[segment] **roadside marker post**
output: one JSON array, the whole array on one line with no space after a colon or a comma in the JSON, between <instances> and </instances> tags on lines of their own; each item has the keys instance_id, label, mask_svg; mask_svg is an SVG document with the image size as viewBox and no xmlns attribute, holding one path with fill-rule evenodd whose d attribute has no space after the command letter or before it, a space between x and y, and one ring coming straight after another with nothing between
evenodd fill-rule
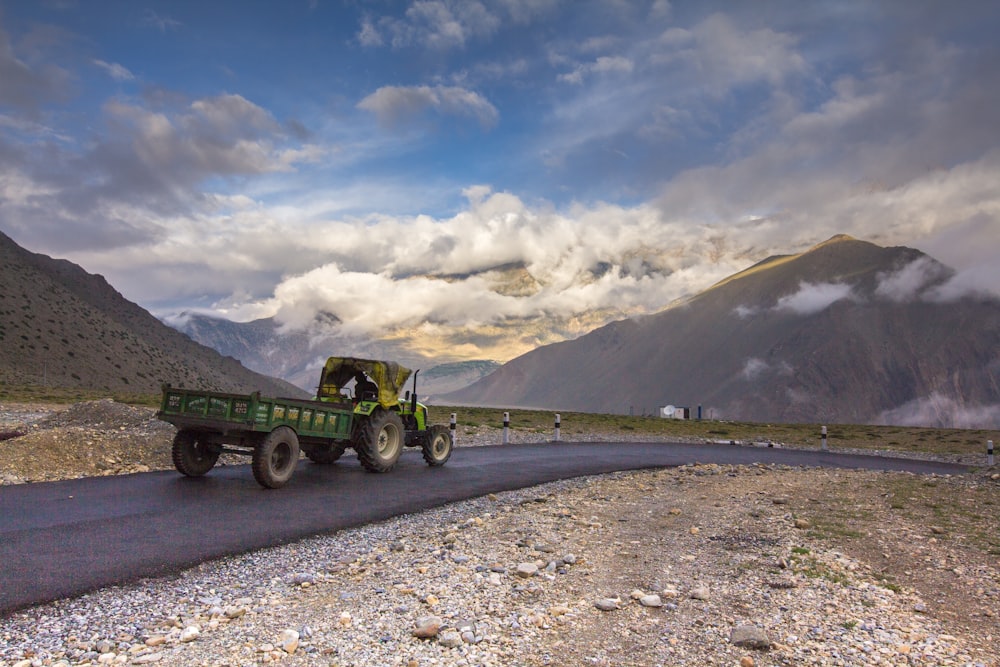
<instances>
[{"instance_id":1,"label":"roadside marker post","mask_svg":"<svg viewBox=\"0 0 1000 667\"><path fill-rule=\"evenodd\" d=\"M828 451L827 432L827 426L821 426L821 447L822 451Z\"/></svg>"},{"instance_id":2,"label":"roadside marker post","mask_svg":"<svg viewBox=\"0 0 1000 667\"><path fill-rule=\"evenodd\" d=\"M994 444L992 440L988 440L987 445L988 465L993 467L994 463Z\"/></svg>"},{"instance_id":3,"label":"roadside marker post","mask_svg":"<svg viewBox=\"0 0 1000 667\"><path fill-rule=\"evenodd\" d=\"M510 421L509 412L503 412L503 421L502 444L509 444L509 433Z\"/></svg>"},{"instance_id":4,"label":"roadside marker post","mask_svg":"<svg viewBox=\"0 0 1000 667\"><path fill-rule=\"evenodd\" d=\"M457 420L457 414L453 412L450 416L450 420L449 427L452 446L456 446Z\"/></svg>"},{"instance_id":5,"label":"roadside marker post","mask_svg":"<svg viewBox=\"0 0 1000 667\"><path fill-rule=\"evenodd\" d=\"M554 442L559 442L561 437L560 429L561 423L561 417L559 413L555 413L554 430Z\"/></svg>"}]
</instances>

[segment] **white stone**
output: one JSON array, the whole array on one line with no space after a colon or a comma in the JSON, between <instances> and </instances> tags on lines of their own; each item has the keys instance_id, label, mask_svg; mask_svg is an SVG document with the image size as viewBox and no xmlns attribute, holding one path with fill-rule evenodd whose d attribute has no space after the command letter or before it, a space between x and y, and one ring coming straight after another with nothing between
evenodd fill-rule
<instances>
[{"instance_id":1,"label":"white stone","mask_svg":"<svg viewBox=\"0 0 1000 667\"><path fill-rule=\"evenodd\" d=\"M278 644L282 650L289 654L294 654L298 648L300 639L300 633L291 629L285 629L280 635Z\"/></svg>"},{"instance_id":2,"label":"white stone","mask_svg":"<svg viewBox=\"0 0 1000 667\"><path fill-rule=\"evenodd\" d=\"M516 569L516 576L523 578L529 578L535 575L538 571L538 566L533 563L520 563Z\"/></svg>"}]
</instances>

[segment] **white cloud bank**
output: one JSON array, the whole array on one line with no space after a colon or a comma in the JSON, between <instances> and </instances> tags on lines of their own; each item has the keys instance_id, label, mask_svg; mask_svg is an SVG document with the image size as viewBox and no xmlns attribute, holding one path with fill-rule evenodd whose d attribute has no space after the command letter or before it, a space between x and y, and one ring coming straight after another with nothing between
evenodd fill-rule
<instances>
[{"instance_id":1,"label":"white cloud bank","mask_svg":"<svg viewBox=\"0 0 1000 667\"><path fill-rule=\"evenodd\" d=\"M802 282L798 292L779 298L774 310L790 311L800 315L810 315L824 310L834 303L841 300L851 298L852 288L849 284L835 283L827 283L813 284L806 282Z\"/></svg>"},{"instance_id":2,"label":"white cloud bank","mask_svg":"<svg viewBox=\"0 0 1000 667\"><path fill-rule=\"evenodd\" d=\"M929 396L913 400L897 408L883 412L875 419L874 424L929 427L936 428L954 428L977 429L1000 428L1000 405L984 405L974 406L962 405L953 399L935 392Z\"/></svg>"}]
</instances>

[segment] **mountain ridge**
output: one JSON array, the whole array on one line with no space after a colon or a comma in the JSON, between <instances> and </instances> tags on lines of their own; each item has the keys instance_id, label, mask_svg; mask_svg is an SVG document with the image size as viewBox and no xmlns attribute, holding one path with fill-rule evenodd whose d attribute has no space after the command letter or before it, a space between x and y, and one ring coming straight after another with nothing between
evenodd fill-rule
<instances>
[{"instance_id":1,"label":"mountain ridge","mask_svg":"<svg viewBox=\"0 0 1000 667\"><path fill-rule=\"evenodd\" d=\"M250 371L232 357L226 357L169 327L136 304L127 300L99 275L89 273L74 263L25 250L4 233L0 237L0 382L13 385L42 385L140 393L158 393L163 382L198 389L249 393L256 390L288 396L306 396L302 390L286 382Z\"/></svg>"},{"instance_id":2,"label":"mountain ridge","mask_svg":"<svg viewBox=\"0 0 1000 667\"><path fill-rule=\"evenodd\" d=\"M753 421L836 422L871 423L902 408L936 396L957 411L987 406L988 419L1000 421L1000 300L971 296L949 303L931 298L955 272L918 251L907 247L887 248L839 235L800 254L759 263L657 314L611 323L575 340L544 346L508 362L496 372L465 389L440 398L462 404L499 405L598 412L655 414L662 405L702 406L721 418ZM931 415L938 424L949 425L948 414Z\"/></svg>"}]
</instances>

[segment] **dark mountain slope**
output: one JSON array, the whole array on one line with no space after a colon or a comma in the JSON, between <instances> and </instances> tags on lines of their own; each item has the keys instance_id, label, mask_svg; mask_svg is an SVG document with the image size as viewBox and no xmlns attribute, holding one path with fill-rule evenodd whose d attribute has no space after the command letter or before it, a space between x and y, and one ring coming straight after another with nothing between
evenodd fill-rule
<instances>
[{"instance_id":1,"label":"dark mountain slope","mask_svg":"<svg viewBox=\"0 0 1000 667\"><path fill-rule=\"evenodd\" d=\"M663 312L639 320L616 322L575 340L541 348L512 361L477 384L444 398L470 404L525 406L621 413L630 409L648 414L667 404L703 407L717 417L763 421L867 422L908 403L936 396L958 408L1000 405L1000 301L975 297L947 303L930 301L933 288L951 276L951 270L910 248L885 248L846 237L836 237L801 255L770 258ZM919 276L909 298L901 299L899 275ZM900 274L907 267L920 269Z\"/></svg>"},{"instance_id":2,"label":"dark mountain slope","mask_svg":"<svg viewBox=\"0 0 1000 667\"><path fill-rule=\"evenodd\" d=\"M167 326L113 289L101 276L90 274L73 263L29 252L0 233L0 381L11 384L40 384L134 392L157 392L162 382L202 389L247 392L258 390L290 396L301 396L305 393L288 383L251 372L233 358L223 356Z\"/></svg>"}]
</instances>

